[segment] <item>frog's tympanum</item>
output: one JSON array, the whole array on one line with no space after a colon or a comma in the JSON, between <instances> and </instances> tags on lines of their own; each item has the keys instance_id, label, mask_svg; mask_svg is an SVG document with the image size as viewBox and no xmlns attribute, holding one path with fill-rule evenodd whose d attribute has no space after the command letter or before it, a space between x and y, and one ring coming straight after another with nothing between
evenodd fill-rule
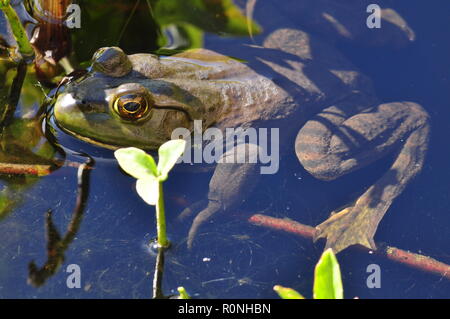
<instances>
[{"instance_id":1,"label":"frog's tympanum","mask_svg":"<svg viewBox=\"0 0 450 319\"><path fill-rule=\"evenodd\" d=\"M377 101L370 80L361 73L333 47L302 31L291 29L281 29L275 31L266 38L262 46L249 46L251 61L241 62L215 52L203 49L192 50L168 57L160 57L150 54L136 54L127 56L121 49L114 47L102 48L94 55L92 69L84 78L69 84L57 99L54 110L56 121L61 128L80 139L110 148L132 146L153 150L171 138L172 130L182 127L193 130L193 120L202 120L203 128L214 127L224 130L228 128L280 128L280 150L294 149L300 163L311 174L321 180L332 180L361 168L388 155L395 155L392 166L350 206L336 213L317 227L317 238L326 238L327 246L339 251L351 245L358 244L375 249L373 237L381 219L393 201L403 190L408 183L422 168L429 134L429 118L420 105L410 102L381 103ZM259 175L258 163L218 163L210 182L207 200L194 220L189 236L190 245L198 226L218 211L231 211L250 195ZM249 149L258 148L249 144Z\"/></svg>"}]
</instances>

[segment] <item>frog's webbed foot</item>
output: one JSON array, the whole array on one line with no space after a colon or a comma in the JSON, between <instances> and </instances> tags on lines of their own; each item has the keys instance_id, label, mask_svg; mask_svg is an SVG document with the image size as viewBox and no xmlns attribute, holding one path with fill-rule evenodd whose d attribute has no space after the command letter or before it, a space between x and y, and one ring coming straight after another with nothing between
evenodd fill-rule
<instances>
[{"instance_id":1,"label":"frog's webbed foot","mask_svg":"<svg viewBox=\"0 0 450 319\"><path fill-rule=\"evenodd\" d=\"M370 218L369 216L371 208L367 207L359 209L354 206L352 207L348 207L338 212L333 214L325 221L316 227L316 232L314 240L322 238L326 238L326 245L325 249L332 248L335 253L341 251L350 246L359 244L375 251L376 247L373 238L377 225L370 225Z\"/></svg>"},{"instance_id":2,"label":"frog's webbed foot","mask_svg":"<svg viewBox=\"0 0 450 319\"><path fill-rule=\"evenodd\" d=\"M178 217L177 216L178 221L183 221L190 216L198 214L203 208L205 208L208 203L208 200L204 199L205 200L200 200L194 203L187 207L180 213Z\"/></svg>"}]
</instances>

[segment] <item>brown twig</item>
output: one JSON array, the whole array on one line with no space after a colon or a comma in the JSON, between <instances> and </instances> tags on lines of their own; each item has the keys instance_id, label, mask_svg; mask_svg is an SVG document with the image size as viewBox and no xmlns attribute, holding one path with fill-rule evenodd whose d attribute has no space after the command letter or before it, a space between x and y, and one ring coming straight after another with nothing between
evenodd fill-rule
<instances>
[{"instance_id":1,"label":"brown twig","mask_svg":"<svg viewBox=\"0 0 450 319\"><path fill-rule=\"evenodd\" d=\"M18 175L22 174L27 175L44 176L50 174L52 167L51 165L39 165L7 163L0 163L0 174L7 174Z\"/></svg>"},{"instance_id":2,"label":"brown twig","mask_svg":"<svg viewBox=\"0 0 450 319\"><path fill-rule=\"evenodd\" d=\"M450 279L450 265L438 261L433 258L410 252L394 247L377 244L378 249L374 251L362 246L358 246L358 248L375 253L388 259L425 272L436 274L445 278ZM281 219L260 214L256 214L249 217L248 221L254 225L266 227L291 233L313 240L316 230L315 228L307 225L305 225L287 218Z\"/></svg>"},{"instance_id":3,"label":"brown twig","mask_svg":"<svg viewBox=\"0 0 450 319\"><path fill-rule=\"evenodd\" d=\"M62 166L69 167L78 168L83 165L83 163L68 161L66 160L63 164L55 162L55 165L31 164L6 163L0 162L0 174L23 175L45 176L48 175L56 169ZM93 169L92 166L86 166L82 169L89 170Z\"/></svg>"}]
</instances>

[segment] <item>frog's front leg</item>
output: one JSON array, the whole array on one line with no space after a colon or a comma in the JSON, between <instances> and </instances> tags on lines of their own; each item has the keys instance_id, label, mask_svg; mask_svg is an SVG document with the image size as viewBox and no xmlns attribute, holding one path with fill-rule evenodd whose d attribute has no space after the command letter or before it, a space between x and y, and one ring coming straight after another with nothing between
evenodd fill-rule
<instances>
[{"instance_id":1,"label":"frog's front leg","mask_svg":"<svg viewBox=\"0 0 450 319\"><path fill-rule=\"evenodd\" d=\"M429 122L427 113L417 104L407 102L383 104L358 113L357 108L343 103L326 109L304 125L296 138L296 153L303 166L315 177L325 180L331 180L362 167L390 153L397 152L397 156L389 170L360 196L352 206L334 214L324 222L317 226L316 238L327 238L326 248L331 247L337 252L357 243L372 249L376 249L373 238L379 223L393 201L403 190L408 183L422 168L427 147L429 134Z\"/></svg>"},{"instance_id":2,"label":"frog's front leg","mask_svg":"<svg viewBox=\"0 0 450 319\"><path fill-rule=\"evenodd\" d=\"M200 226L216 213L222 211L229 211L239 206L250 194L258 180L259 172L259 166L256 160L260 148L254 144L244 143L235 146L223 154L219 160L209 184L209 190L207 200L199 202L205 208L198 213L195 218L189 231L187 244L190 249ZM186 215L193 212L199 208L197 204L195 204L181 213L181 215Z\"/></svg>"}]
</instances>

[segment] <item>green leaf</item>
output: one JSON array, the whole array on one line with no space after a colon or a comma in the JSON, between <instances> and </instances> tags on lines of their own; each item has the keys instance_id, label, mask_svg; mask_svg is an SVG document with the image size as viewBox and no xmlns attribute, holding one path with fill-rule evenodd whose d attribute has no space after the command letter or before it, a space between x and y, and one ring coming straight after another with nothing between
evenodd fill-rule
<instances>
[{"instance_id":1,"label":"green leaf","mask_svg":"<svg viewBox=\"0 0 450 319\"><path fill-rule=\"evenodd\" d=\"M158 201L159 193L159 182L157 178L151 175L150 175L146 178L142 178L137 180L136 185L136 189L139 195L147 204L152 205L156 205Z\"/></svg>"},{"instance_id":2,"label":"green leaf","mask_svg":"<svg viewBox=\"0 0 450 319\"><path fill-rule=\"evenodd\" d=\"M153 158L142 150L132 147L127 148L122 148L115 151L114 154L118 162L122 169L130 175L137 179L147 178L151 176L157 177L157 170L155 162Z\"/></svg>"},{"instance_id":3,"label":"green leaf","mask_svg":"<svg viewBox=\"0 0 450 319\"><path fill-rule=\"evenodd\" d=\"M179 292L179 296L178 299L191 299L191 298L187 292L184 287L178 287L177 290Z\"/></svg>"},{"instance_id":4,"label":"green leaf","mask_svg":"<svg viewBox=\"0 0 450 319\"><path fill-rule=\"evenodd\" d=\"M316 266L315 271L315 276L313 293L314 299L343 299L343 289L340 270L339 265L335 256L331 248L325 251L322 255L319 261Z\"/></svg>"},{"instance_id":5,"label":"green leaf","mask_svg":"<svg viewBox=\"0 0 450 319\"><path fill-rule=\"evenodd\" d=\"M241 11L234 3L233 0L165 0L156 2L154 8L154 17L160 26L166 26L172 24L177 24L188 23L195 26L200 29L207 32L212 32L223 35L224 34L238 36L248 36L248 25L246 16ZM254 34L257 34L262 30L255 22L248 20Z\"/></svg>"},{"instance_id":6,"label":"green leaf","mask_svg":"<svg viewBox=\"0 0 450 319\"><path fill-rule=\"evenodd\" d=\"M295 290L291 288L284 287L279 285L277 285L273 287L274 291L283 299L305 299L302 295Z\"/></svg>"},{"instance_id":7,"label":"green leaf","mask_svg":"<svg viewBox=\"0 0 450 319\"><path fill-rule=\"evenodd\" d=\"M178 159L183 153L185 149L186 145L185 141L181 139L171 140L161 145L158 151L159 157L157 169L160 181L165 181L169 172L173 167Z\"/></svg>"},{"instance_id":8,"label":"green leaf","mask_svg":"<svg viewBox=\"0 0 450 319\"><path fill-rule=\"evenodd\" d=\"M246 36L261 33L261 28L251 17L243 15L238 7L230 0L223 0L222 3L225 15L228 19L227 18L226 30L233 35L242 35Z\"/></svg>"}]
</instances>

